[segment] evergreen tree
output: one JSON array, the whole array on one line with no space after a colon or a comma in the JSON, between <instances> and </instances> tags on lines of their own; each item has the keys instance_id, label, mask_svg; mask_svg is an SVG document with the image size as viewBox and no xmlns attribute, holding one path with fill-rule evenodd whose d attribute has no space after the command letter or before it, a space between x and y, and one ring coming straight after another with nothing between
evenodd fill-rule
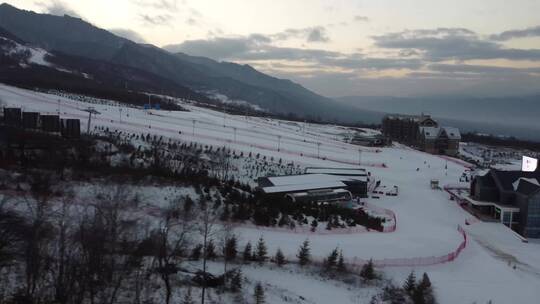
<instances>
[{"instance_id":1,"label":"evergreen tree","mask_svg":"<svg viewBox=\"0 0 540 304\"><path fill-rule=\"evenodd\" d=\"M264 290L260 282L258 282L255 287L254 290L254 294L255 304L263 304L265 303L265 299Z\"/></svg>"},{"instance_id":2,"label":"evergreen tree","mask_svg":"<svg viewBox=\"0 0 540 304\"><path fill-rule=\"evenodd\" d=\"M336 247L328 256L324 261L324 265L326 269L326 270L330 270L334 268L337 264L338 256L339 258L338 248Z\"/></svg>"},{"instance_id":3,"label":"evergreen tree","mask_svg":"<svg viewBox=\"0 0 540 304\"><path fill-rule=\"evenodd\" d=\"M263 237L261 236L257 244L256 251L256 260L260 262L261 264L265 262L267 258L267 248L264 241Z\"/></svg>"},{"instance_id":4,"label":"evergreen tree","mask_svg":"<svg viewBox=\"0 0 540 304\"><path fill-rule=\"evenodd\" d=\"M286 262L285 257L283 253L280 248L278 248L275 257L275 262L279 267L283 266Z\"/></svg>"},{"instance_id":5,"label":"evergreen tree","mask_svg":"<svg viewBox=\"0 0 540 304\"><path fill-rule=\"evenodd\" d=\"M194 304L194 302L192 296L191 288L188 288L188 289L183 298L181 304Z\"/></svg>"},{"instance_id":6,"label":"evergreen tree","mask_svg":"<svg viewBox=\"0 0 540 304\"><path fill-rule=\"evenodd\" d=\"M243 253L243 261L246 262L251 261L252 259L252 247L250 242L248 242L245 247Z\"/></svg>"},{"instance_id":7,"label":"evergreen tree","mask_svg":"<svg viewBox=\"0 0 540 304\"><path fill-rule=\"evenodd\" d=\"M318 224L317 220L314 219L311 223L311 231L314 232L316 231Z\"/></svg>"},{"instance_id":8,"label":"evergreen tree","mask_svg":"<svg viewBox=\"0 0 540 304\"><path fill-rule=\"evenodd\" d=\"M237 255L237 240L235 235L232 235L231 237L226 240L226 242L224 250L224 257L226 261L232 261L236 259Z\"/></svg>"},{"instance_id":9,"label":"evergreen tree","mask_svg":"<svg viewBox=\"0 0 540 304\"><path fill-rule=\"evenodd\" d=\"M384 288L381 300L385 303L398 304L409 303L406 299L403 289L391 285Z\"/></svg>"},{"instance_id":10,"label":"evergreen tree","mask_svg":"<svg viewBox=\"0 0 540 304\"><path fill-rule=\"evenodd\" d=\"M231 278L230 287L232 292L239 292L242 288L242 273L240 269L239 269L235 271L234 272Z\"/></svg>"},{"instance_id":11,"label":"evergreen tree","mask_svg":"<svg viewBox=\"0 0 540 304\"><path fill-rule=\"evenodd\" d=\"M329 219L326 226L326 230L332 230L332 226L333 228L331 220Z\"/></svg>"},{"instance_id":12,"label":"evergreen tree","mask_svg":"<svg viewBox=\"0 0 540 304\"><path fill-rule=\"evenodd\" d=\"M299 264L302 266L304 266L310 263L311 261L311 256L309 244L309 240L307 238L303 243L299 249L297 256L299 260Z\"/></svg>"},{"instance_id":13,"label":"evergreen tree","mask_svg":"<svg viewBox=\"0 0 540 304\"><path fill-rule=\"evenodd\" d=\"M342 273L346 272L347 271L342 250L340 250L339 256L337 264L337 270Z\"/></svg>"},{"instance_id":14,"label":"evergreen tree","mask_svg":"<svg viewBox=\"0 0 540 304\"><path fill-rule=\"evenodd\" d=\"M403 288L409 295L412 295L413 292L416 288L416 279L414 271L411 271L411 272L404 283Z\"/></svg>"},{"instance_id":15,"label":"evergreen tree","mask_svg":"<svg viewBox=\"0 0 540 304\"><path fill-rule=\"evenodd\" d=\"M372 280L376 278L375 274L374 267L372 260L370 259L368 263L364 264L361 270L360 275L363 278L367 280Z\"/></svg>"},{"instance_id":16,"label":"evergreen tree","mask_svg":"<svg viewBox=\"0 0 540 304\"><path fill-rule=\"evenodd\" d=\"M427 273L424 273L422 279L419 283L413 294L413 302L416 304L434 304L435 300L433 292L432 285L428 276Z\"/></svg>"},{"instance_id":17,"label":"evergreen tree","mask_svg":"<svg viewBox=\"0 0 540 304\"><path fill-rule=\"evenodd\" d=\"M288 215L282 213L280 218L278 222L278 226L281 227L288 225L290 221Z\"/></svg>"}]
</instances>

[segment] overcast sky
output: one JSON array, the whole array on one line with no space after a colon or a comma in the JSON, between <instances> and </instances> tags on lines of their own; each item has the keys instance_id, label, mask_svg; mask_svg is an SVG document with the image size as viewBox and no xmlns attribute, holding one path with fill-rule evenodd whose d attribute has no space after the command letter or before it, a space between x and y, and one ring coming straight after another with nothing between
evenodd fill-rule
<instances>
[{"instance_id":1,"label":"overcast sky","mask_svg":"<svg viewBox=\"0 0 540 304\"><path fill-rule=\"evenodd\" d=\"M193 55L206 56L214 59L249 64L262 71L278 77L291 79L318 93L328 96L367 95L415 96L419 95L460 94L487 96L514 95L540 93L540 0L532 0L332 0L86 0L82 1L14 0L6 2L20 8L60 15L66 14L78 16L93 24L139 42L144 42Z\"/></svg>"}]
</instances>

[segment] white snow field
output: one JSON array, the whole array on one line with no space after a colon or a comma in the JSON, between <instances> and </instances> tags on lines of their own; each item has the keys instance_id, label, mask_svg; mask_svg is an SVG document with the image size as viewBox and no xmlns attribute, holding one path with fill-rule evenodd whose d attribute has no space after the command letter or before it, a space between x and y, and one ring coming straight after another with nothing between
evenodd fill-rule
<instances>
[{"instance_id":1,"label":"white snow field","mask_svg":"<svg viewBox=\"0 0 540 304\"><path fill-rule=\"evenodd\" d=\"M392 233L371 232L367 233L331 235L305 235L237 227L241 240L241 249L247 241L255 243L260 236L264 237L272 255L279 246L291 259L303 241L309 237L314 258L322 258L339 245L348 261L438 257L455 251L463 239L457 228L460 224L468 233L468 245L454 261L431 266L411 267L385 267L384 271L400 285L412 268L418 273L428 272L433 283L440 303L486 303L491 300L495 303L538 303L540 296L540 242L522 243L510 230L499 224L477 223L467 227L464 222L472 216L455 204L444 191L431 189L430 180L437 179L441 185L459 185L459 178L466 169L462 163L417 151L398 145L390 148L372 149L348 144L339 140L351 132L348 128L330 125L311 125L304 127L302 123L229 115L183 103L191 112L148 111L124 107L121 113L118 106L83 103L61 97L0 85L0 99L11 106L21 107L25 110L53 113L60 111L62 117L81 118L81 129L86 130L87 113L81 111L91 106L103 113L92 119L92 125L133 132L156 134L176 139L218 146L226 146L237 151L251 152L306 166L350 167L361 163L387 190L399 186L399 196L378 195L381 199L369 198L367 202L394 211L397 217L397 230ZM309 289L316 288L318 293L325 294L324 284L315 284L308 278L302 283L299 276L282 276L278 273L263 272L260 279L278 288L287 288L296 294L309 294ZM369 297L362 300L352 299L350 295L339 298L339 303L369 303ZM320 299L310 298L311 303L329 303L322 295ZM335 287L328 287L328 295L336 292ZM251 277L257 273L249 270ZM290 277L291 284L284 283Z\"/></svg>"}]
</instances>

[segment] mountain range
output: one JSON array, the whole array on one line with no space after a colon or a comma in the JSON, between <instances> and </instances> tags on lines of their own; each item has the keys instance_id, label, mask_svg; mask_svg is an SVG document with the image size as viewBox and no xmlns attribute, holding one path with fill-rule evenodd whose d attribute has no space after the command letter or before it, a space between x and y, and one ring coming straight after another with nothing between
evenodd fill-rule
<instances>
[{"instance_id":1,"label":"mountain range","mask_svg":"<svg viewBox=\"0 0 540 304\"><path fill-rule=\"evenodd\" d=\"M41 48L60 57L60 54L133 69L165 79L171 84L187 88L199 94L211 97L216 94L224 95L231 100L242 101L275 114L293 114L300 117L315 118L331 121L375 123L379 121L383 114L364 110L345 104L340 104L329 98L317 94L291 81L277 78L262 73L247 65L215 61L207 58L191 56L182 53L174 54L152 45L136 43L99 28L81 19L68 16L57 16L22 10L3 3L0 7L0 28L32 46Z\"/></svg>"},{"instance_id":2,"label":"mountain range","mask_svg":"<svg viewBox=\"0 0 540 304\"><path fill-rule=\"evenodd\" d=\"M180 53L173 53L152 45L136 43L75 17L44 14L19 9L8 4L0 4L0 47L0 82L49 89L57 89L125 100L135 100L140 104L146 93L164 94L207 102L239 102L273 114L290 115L302 118L351 123L379 123L386 112L409 114L429 113L446 124L462 128L466 131L477 131L540 140L540 125L537 119L540 115L540 95L485 98L462 96L443 96L408 98L377 96L350 96L331 99L317 94L292 81L269 76L249 66ZM43 55L40 62L33 61L33 55Z\"/></svg>"}]
</instances>

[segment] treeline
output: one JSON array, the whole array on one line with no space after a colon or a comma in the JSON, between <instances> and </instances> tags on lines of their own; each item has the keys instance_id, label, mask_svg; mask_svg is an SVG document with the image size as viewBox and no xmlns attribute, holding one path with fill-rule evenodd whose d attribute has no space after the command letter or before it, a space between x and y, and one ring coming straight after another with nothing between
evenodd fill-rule
<instances>
[{"instance_id":1,"label":"treeline","mask_svg":"<svg viewBox=\"0 0 540 304\"><path fill-rule=\"evenodd\" d=\"M463 133L462 136L462 142L473 142L487 145L520 149L525 149L533 151L540 152L540 142L530 141L518 139L514 137L502 137L490 135L483 135L475 133Z\"/></svg>"},{"instance_id":2,"label":"treeline","mask_svg":"<svg viewBox=\"0 0 540 304\"><path fill-rule=\"evenodd\" d=\"M282 196L269 196L257 191L252 194L246 194L239 191L238 188L224 187L221 194L225 198L221 219L224 221L230 220L239 222L252 220L255 225L271 227L280 227L292 229L298 226L307 226L314 232L319 229L331 230L337 228L345 228L354 227L358 225L366 227L373 230L382 231L384 219L371 216L361 209L357 210L343 207L333 204L326 204L314 202L297 202L293 203L289 200ZM320 222L326 223L323 227L319 227Z\"/></svg>"},{"instance_id":3,"label":"treeline","mask_svg":"<svg viewBox=\"0 0 540 304\"><path fill-rule=\"evenodd\" d=\"M57 90L99 98L112 100L141 107L148 103L148 96L135 90L129 90L119 87L110 86L106 83L102 83L90 78L89 79L43 66L31 65L26 68L16 68L0 66L0 82L17 87L33 90L37 89L46 90ZM169 110L183 110L183 108L175 103L161 98L160 103L162 109ZM153 97L155 101L158 97Z\"/></svg>"}]
</instances>

